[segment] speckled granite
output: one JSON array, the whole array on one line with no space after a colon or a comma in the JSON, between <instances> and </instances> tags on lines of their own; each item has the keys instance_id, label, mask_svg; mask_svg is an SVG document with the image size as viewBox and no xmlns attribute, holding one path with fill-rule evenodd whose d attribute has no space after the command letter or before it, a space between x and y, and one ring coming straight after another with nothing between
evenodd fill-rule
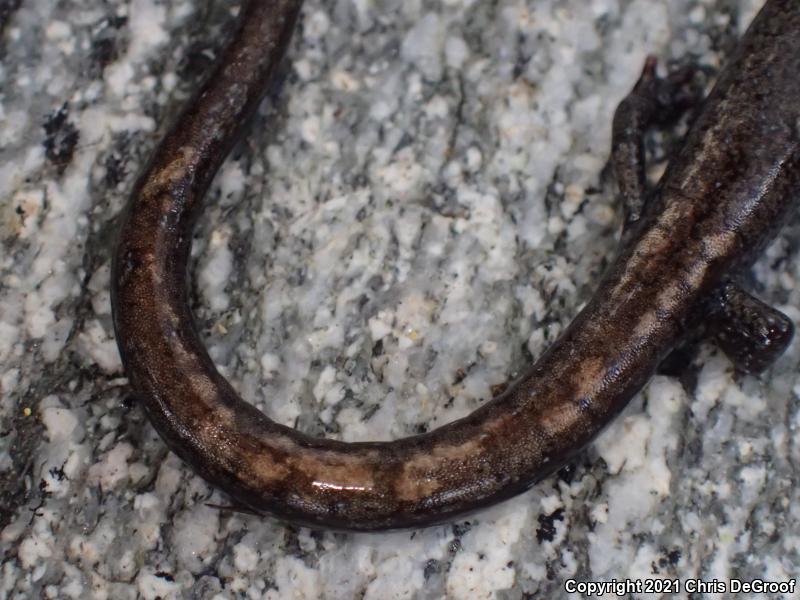
<instances>
[{"instance_id":1,"label":"speckled granite","mask_svg":"<svg viewBox=\"0 0 800 600\"><path fill-rule=\"evenodd\" d=\"M380 535L320 533L209 507L227 502L171 455L127 395L111 328L108 282L115 221L138 169L223 40L233 12L224 2L82 1L25 0L0 3L0 236L0 485L0 598L510 599L566 596L565 580L788 578L798 575L800 542L798 343L762 378L734 376L729 361L708 345L682 381L697 384L689 394L677 379L658 376L577 463L512 501L449 526ZM467 414L548 345L576 313L612 254L620 213L602 173L608 155L611 114L637 77L647 52L717 66L760 3L756 0L330 1L309 0L293 45L282 92L264 109L217 179L195 241L195 310L214 360L245 397L279 421L313 433L348 440L388 439L422 431ZM799 322L800 227L795 223L756 266L754 286Z\"/></svg>"}]
</instances>

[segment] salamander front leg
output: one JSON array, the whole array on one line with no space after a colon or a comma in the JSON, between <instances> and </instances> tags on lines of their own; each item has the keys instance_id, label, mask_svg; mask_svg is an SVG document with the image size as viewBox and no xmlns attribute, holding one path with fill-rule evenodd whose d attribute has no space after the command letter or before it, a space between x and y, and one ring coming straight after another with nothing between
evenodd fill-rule
<instances>
[{"instance_id":1,"label":"salamander front leg","mask_svg":"<svg viewBox=\"0 0 800 600\"><path fill-rule=\"evenodd\" d=\"M612 128L612 147L611 158L612 166L624 207L624 231L641 216L647 193L645 169L645 151L644 140L647 130L653 126L665 126L673 122L686 110L697 103L701 97L701 92L692 82L697 69L693 67L685 67L672 72L665 78L659 78L656 73L657 58L648 56L642 74L630 94L622 100L615 112Z\"/></svg>"},{"instance_id":2,"label":"salamander front leg","mask_svg":"<svg viewBox=\"0 0 800 600\"><path fill-rule=\"evenodd\" d=\"M781 356L791 342L794 332L794 325L787 316L746 292L734 283L728 283L720 289L716 303L709 320L708 333L731 360L739 371L756 374L762 372Z\"/></svg>"}]
</instances>

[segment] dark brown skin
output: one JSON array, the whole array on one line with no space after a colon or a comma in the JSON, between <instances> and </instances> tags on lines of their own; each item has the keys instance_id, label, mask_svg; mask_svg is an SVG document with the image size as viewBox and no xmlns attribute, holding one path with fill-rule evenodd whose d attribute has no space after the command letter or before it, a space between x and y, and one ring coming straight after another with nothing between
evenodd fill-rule
<instances>
[{"instance_id":1,"label":"dark brown skin","mask_svg":"<svg viewBox=\"0 0 800 600\"><path fill-rule=\"evenodd\" d=\"M112 296L117 339L130 383L165 442L207 480L229 494L240 507L310 526L354 530L405 528L441 523L520 493L558 468L588 444L646 383L663 359L705 315L712 315L730 338L752 332L751 354L767 348L774 359L791 339L791 323L778 313L749 297L730 280L734 273L749 265L787 219L800 181L800 4L794 0L770 0L746 33L695 121L682 148L653 192L645 190L641 138L647 127L658 122L662 87L674 102L681 82L656 79L653 61L615 116L613 161L627 212L625 233L618 255L585 308L546 353L508 390L467 417L422 435L381 443L349 443L313 438L274 422L241 399L213 365L194 326L187 302L187 265L193 226L209 183L256 106L288 43L300 5L300 0L252 0L244 10L243 27L222 56L215 72L161 143L133 192L115 255ZM769 362L750 358L736 364L755 371ZM738 330L739 316L750 315Z\"/></svg>"}]
</instances>

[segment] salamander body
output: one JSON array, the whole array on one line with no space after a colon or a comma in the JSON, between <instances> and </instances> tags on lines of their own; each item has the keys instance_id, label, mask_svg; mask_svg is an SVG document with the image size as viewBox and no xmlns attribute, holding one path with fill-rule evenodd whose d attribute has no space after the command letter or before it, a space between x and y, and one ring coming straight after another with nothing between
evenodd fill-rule
<instances>
[{"instance_id":1,"label":"salamander body","mask_svg":"<svg viewBox=\"0 0 800 600\"><path fill-rule=\"evenodd\" d=\"M613 162L626 212L625 232L617 255L591 299L559 339L505 392L466 417L424 434L388 442L350 443L313 438L276 423L242 399L216 369L196 331L187 300L187 266L194 222L201 212L204 192L257 106L284 53L300 9L300 0L251 0L243 10L242 25L213 72L162 141L134 189L119 236L112 277L114 323L125 370L152 423L172 450L243 508L311 526L353 530L375 530L423 526L442 522L517 494L548 475L584 448L648 381L664 358L703 321L742 370L756 371L766 367L787 345L793 332L789 320L743 291L734 280L775 235L793 207L800 177L800 4L792 0L769 0L742 39L692 125L683 146L653 191L645 186L641 135L667 108L659 91L670 82L656 78L653 61L615 115Z\"/></svg>"}]
</instances>

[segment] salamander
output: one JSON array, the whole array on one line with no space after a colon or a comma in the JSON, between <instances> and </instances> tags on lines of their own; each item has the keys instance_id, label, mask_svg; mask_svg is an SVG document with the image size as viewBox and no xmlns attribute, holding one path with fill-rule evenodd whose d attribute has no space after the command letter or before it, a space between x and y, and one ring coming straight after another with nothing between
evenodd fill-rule
<instances>
[{"instance_id":1,"label":"salamander","mask_svg":"<svg viewBox=\"0 0 800 600\"><path fill-rule=\"evenodd\" d=\"M686 77L658 77L653 59L649 59L635 88L615 112L612 137L612 162L625 212L624 229L618 251L589 301L559 338L504 392L467 416L426 433L392 441L352 443L316 438L275 422L241 398L213 364L196 329L188 302L187 267L194 223L202 212L203 196L218 169L256 109L287 48L301 8L301 0L249 0L242 9L239 28L208 78L164 137L136 183L123 218L113 262L112 303L116 337L129 383L164 442L202 477L226 493L242 509L309 526L347 530L377 530L418 527L445 522L524 491L578 454L648 381L668 354L702 327L743 371L760 372L784 351L794 332L791 320L743 290L737 278L775 236L793 208L800 178L800 4L793 0L769 0L750 25L695 116L683 144L656 185L649 188L645 179L643 135L676 107Z\"/></svg>"}]
</instances>

